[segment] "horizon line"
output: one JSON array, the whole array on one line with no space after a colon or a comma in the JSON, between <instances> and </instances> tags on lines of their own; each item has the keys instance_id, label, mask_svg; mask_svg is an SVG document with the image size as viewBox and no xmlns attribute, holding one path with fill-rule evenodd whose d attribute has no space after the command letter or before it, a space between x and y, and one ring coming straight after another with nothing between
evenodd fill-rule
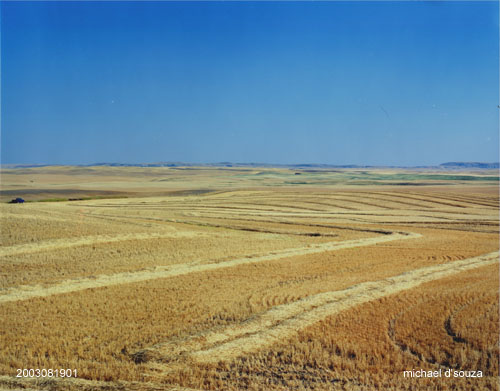
<instances>
[{"instance_id":1,"label":"horizon line","mask_svg":"<svg viewBox=\"0 0 500 391\"><path fill-rule=\"evenodd\" d=\"M248 166L259 167L293 167L297 168L304 167L352 168L443 168L455 166L462 166L465 168L499 168L500 162L456 161L452 161L435 164L401 165L354 164L350 163L344 164L320 163L277 163L255 162L233 162L229 161L209 162L194 162L172 161L161 161L157 162L126 163L122 162L104 162L82 163L73 164L67 163L1 163L0 168L25 168L48 167L65 167L63 166L78 167L114 166L121 167L181 167L224 167L228 168L233 167L244 167ZM495 167L486 167L488 166L497 166Z\"/></svg>"}]
</instances>

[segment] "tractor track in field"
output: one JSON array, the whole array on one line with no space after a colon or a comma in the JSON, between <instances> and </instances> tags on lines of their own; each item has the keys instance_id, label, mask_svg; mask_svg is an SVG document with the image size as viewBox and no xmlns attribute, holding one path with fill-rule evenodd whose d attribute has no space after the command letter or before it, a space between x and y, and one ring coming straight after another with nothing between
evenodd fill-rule
<instances>
[{"instance_id":1,"label":"tractor track in field","mask_svg":"<svg viewBox=\"0 0 500 391\"><path fill-rule=\"evenodd\" d=\"M299 331L341 311L360 304L416 287L424 283L443 278L457 273L498 262L498 251L479 256L438 265L430 266L406 272L383 280L360 283L343 290L327 292L309 296L291 303L279 305L242 323L179 341L166 342L135 353L138 362L155 361L165 362L165 370L169 370L168 362L171 361L178 364L181 358L200 363L215 363L223 361L229 361L237 357L253 353L277 343L284 342Z\"/></svg>"},{"instance_id":2,"label":"tractor track in field","mask_svg":"<svg viewBox=\"0 0 500 391\"><path fill-rule=\"evenodd\" d=\"M416 351L403 340L396 338L396 323L401 316L413 310L416 306L431 302L431 299L427 299L413 304L409 304L401 311L389 320L387 333L388 337L395 349L399 350L404 355L406 355L416 362L425 362L437 368L448 369L452 369L456 367L449 362L451 356L450 352L444 351L447 357L439 361L435 358L430 356L426 356L421 352ZM457 313L458 313L468 306L477 302L480 298L469 298L466 302L455 306L455 307L445 319L442 326L447 335L455 344L468 344L470 348L480 352L476 348L465 339L458 336L455 331L452 324L453 320ZM481 285L479 283L475 285Z\"/></svg>"},{"instance_id":3,"label":"tractor track in field","mask_svg":"<svg viewBox=\"0 0 500 391\"><path fill-rule=\"evenodd\" d=\"M207 272L223 268L231 267L261 262L272 261L295 256L314 254L331 251L374 245L391 241L418 238L420 234L401 232L392 232L376 237L324 243L297 248L273 251L265 255L255 256L248 256L217 263L209 263L203 264L195 261L188 263L157 267L141 271L120 273L108 275L101 275L93 277L68 280L48 287L27 285L6 289L0 297L0 304L4 303L73 292L83 290L145 281L162 278L168 278L198 272Z\"/></svg>"}]
</instances>

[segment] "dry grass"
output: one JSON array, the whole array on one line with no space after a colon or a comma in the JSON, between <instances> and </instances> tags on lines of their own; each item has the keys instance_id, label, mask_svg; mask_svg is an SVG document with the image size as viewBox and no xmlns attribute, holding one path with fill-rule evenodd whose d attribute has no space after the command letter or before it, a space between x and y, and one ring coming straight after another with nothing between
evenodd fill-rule
<instances>
[{"instance_id":1,"label":"dry grass","mask_svg":"<svg viewBox=\"0 0 500 391\"><path fill-rule=\"evenodd\" d=\"M256 188L246 175L234 170L212 178L213 170L170 172L152 170L150 189L144 182L143 170L133 169L127 179L112 168L89 174L97 184L109 179L119 191L161 192L160 179L167 174L169 184L190 180L201 188L213 186L217 191L185 193L158 197L1 205L0 284L4 300L0 305L0 374L9 376L0 379L4 387L22 386L51 389L173 389L179 386L203 390L238 389L272 390L387 389L494 389L498 370L498 265L478 267L454 276L432 275L436 280L415 287L417 269L435 270L436 265L452 272L462 260L498 251L498 195L494 187L483 185L418 186L270 187L284 172L266 173ZM480 379L402 379L403 369L440 368L482 370L487 377ZM62 368L78 368L80 381L40 382L12 378L18 368ZM52 181L55 188L65 169L47 169L36 180ZM401 273L407 284L402 292L385 286ZM250 334L268 335L262 345L245 337ZM229 342L231 354L219 354ZM28 173L14 177L20 185ZM416 235L398 237L396 232L410 232ZM271 329L279 324L288 325L286 329ZM230 191L224 190L224 183L232 183ZM38 292L39 297L21 292ZM91 186L85 181L78 189Z\"/></svg>"},{"instance_id":2,"label":"dry grass","mask_svg":"<svg viewBox=\"0 0 500 391\"><path fill-rule=\"evenodd\" d=\"M233 361L212 366L198 366L184 384L207 389L242 389L250 385L256 389L282 390L289 389L308 389L329 390L334 385L341 389L393 389L398 390L431 389L442 390L457 389L472 390L485 389L492 390L496 389L498 371L498 265L493 265L424 284L415 289L356 306L307 328L286 343ZM480 379L409 379L403 377L403 370L420 369L432 370L453 368L479 370L483 371L484 377ZM475 338L481 340L481 349L469 339L456 341L447 331L447 322L449 316L468 307L474 315L469 324L470 330L482 330L481 334L474 332ZM481 297L481 303L471 304L471 297ZM484 316L491 316L490 322L485 322ZM177 377L175 381L185 378L185 374Z\"/></svg>"}]
</instances>

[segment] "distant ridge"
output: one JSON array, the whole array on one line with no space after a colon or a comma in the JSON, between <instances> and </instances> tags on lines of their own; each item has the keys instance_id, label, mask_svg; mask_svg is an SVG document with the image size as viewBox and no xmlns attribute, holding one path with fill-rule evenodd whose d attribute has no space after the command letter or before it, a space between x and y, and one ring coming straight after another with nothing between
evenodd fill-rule
<instances>
[{"instance_id":1,"label":"distant ridge","mask_svg":"<svg viewBox=\"0 0 500 391\"><path fill-rule=\"evenodd\" d=\"M491 169L498 169L499 167L499 163L492 163L470 162L448 162L440 165L440 166L448 169L453 168L451 169L458 168L456 169L465 168L470 168Z\"/></svg>"},{"instance_id":2,"label":"distant ridge","mask_svg":"<svg viewBox=\"0 0 500 391\"><path fill-rule=\"evenodd\" d=\"M453 170L468 169L500 169L500 164L497 162L490 163L486 162L447 162L436 166L431 165L427 166L388 166L360 165L348 164L344 165L304 163L305 164L281 164L259 163L236 163L228 162L206 163L168 162L146 163L102 163L82 164L2 164L1 168L29 168L59 166L89 167L96 166L119 167L214 167L248 167L250 168L257 167L301 169L375 169L379 168L410 169Z\"/></svg>"}]
</instances>

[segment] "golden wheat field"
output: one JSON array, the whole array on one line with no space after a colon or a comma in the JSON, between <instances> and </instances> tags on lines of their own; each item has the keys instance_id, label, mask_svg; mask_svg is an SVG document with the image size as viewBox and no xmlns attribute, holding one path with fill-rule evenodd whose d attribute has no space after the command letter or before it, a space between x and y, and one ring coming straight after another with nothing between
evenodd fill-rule
<instances>
[{"instance_id":1,"label":"golden wheat field","mask_svg":"<svg viewBox=\"0 0 500 391\"><path fill-rule=\"evenodd\" d=\"M499 324L498 291L499 283L499 205L497 172L436 172L393 170L294 170L283 168L49 167L2 169L0 273L0 390L490 390L498 390ZM72 369L71 377L18 376L20 369ZM451 377L410 377L404 371L451 372ZM32 202L11 205L5 202L19 195Z\"/></svg>"}]
</instances>

